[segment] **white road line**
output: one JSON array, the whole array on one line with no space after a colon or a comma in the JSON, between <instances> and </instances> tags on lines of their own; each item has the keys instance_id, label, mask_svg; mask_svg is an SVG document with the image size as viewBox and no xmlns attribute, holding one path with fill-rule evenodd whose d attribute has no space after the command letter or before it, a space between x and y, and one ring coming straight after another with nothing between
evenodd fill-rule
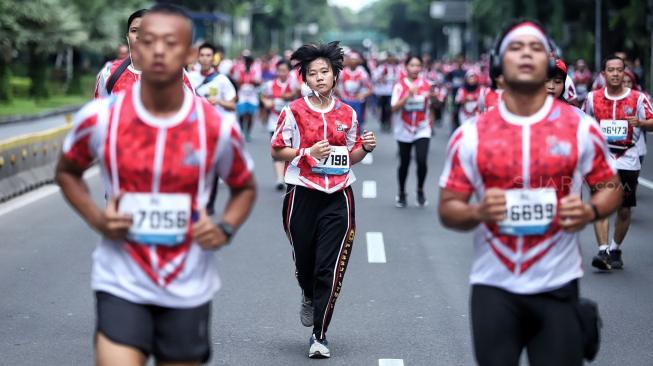
<instances>
[{"instance_id":1,"label":"white road line","mask_svg":"<svg viewBox=\"0 0 653 366\"><path fill-rule=\"evenodd\" d=\"M379 366L404 366L404 362L403 359L379 359Z\"/></svg>"},{"instance_id":2,"label":"white road line","mask_svg":"<svg viewBox=\"0 0 653 366\"><path fill-rule=\"evenodd\" d=\"M653 181L651 181L647 179L640 177L638 179L639 184L646 187L650 189L653 189Z\"/></svg>"},{"instance_id":3,"label":"white road line","mask_svg":"<svg viewBox=\"0 0 653 366\"><path fill-rule=\"evenodd\" d=\"M368 260L369 263L386 263L386 258L384 246L383 235L381 232L366 232Z\"/></svg>"},{"instance_id":4,"label":"white road line","mask_svg":"<svg viewBox=\"0 0 653 366\"><path fill-rule=\"evenodd\" d=\"M369 154L368 152L361 162L362 164L367 165L371 165L373 162L373 156L370 152Z\"/></svg>"},{"instance_id":5,"label":"white road line","mask_svg":"<svg viewBox=\"0 0 653 366\"><path fill-rule=\"evenodd\" d=\"M36 190L32 191L10 200L6 203L0 205L0 216L7 214L53 194L59 192L59 186L50 184L42 187ZM95 176L99 174L99 168L96 166L88 170L84 176L87 179Z\"/></svg>"},{"instance_id":6,"label":"white road line","mask_svg":"<svg viewBox=\"0 0 653 366\"><path fill-rule=\"evenodd\" d=\"M362 192L362 197L365 198L376 198L377 194L377 186L375 181L363 181Z\"/></svg>"}]
</instances>

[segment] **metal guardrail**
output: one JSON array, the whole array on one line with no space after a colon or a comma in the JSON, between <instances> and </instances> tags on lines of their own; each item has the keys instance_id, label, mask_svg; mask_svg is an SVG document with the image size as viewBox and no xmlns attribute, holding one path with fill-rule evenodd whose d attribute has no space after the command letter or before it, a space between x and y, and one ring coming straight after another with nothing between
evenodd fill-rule
<instances>
[{"instance_id":1,"label":"metal guardrail","mask_svg":"<svg viewBox=\"0 0 653 366\"><path fill-rule=\"evenodd\" d=\"M67 125L36 133L32 133L0 141L0 203L33 189L48 183L52 183L54 178L54 168L60 153L64 139L71 126L72 115L68 113L66 117Z\"/></svg>"}]
</instances>

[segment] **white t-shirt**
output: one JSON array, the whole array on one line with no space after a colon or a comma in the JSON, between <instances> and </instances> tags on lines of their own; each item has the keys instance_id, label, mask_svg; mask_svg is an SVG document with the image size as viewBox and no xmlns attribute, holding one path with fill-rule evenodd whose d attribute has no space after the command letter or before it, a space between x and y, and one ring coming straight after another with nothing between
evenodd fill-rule
<instances>
[{"instance_id":1,"label":"white t-shirt","mask_svg":"<svg viewBox=\"0 0 653 366\"><path fill-rule=\"evenodd\" d=\"M201 74L201 72L190 72L190 78L191 82L196 91L196 94L200 96L208 99L209 96L217 96L219 100L226 101L232 101L236 96L236 91L233 85L227 77L222 74L218 74L211 80L203 84L204 81L207 77ZM236 122L237 120L235 111L228 111L219 105L215 105L215 107L223 118L231 121L229 122Z\"/></svg>"}]
</instances>

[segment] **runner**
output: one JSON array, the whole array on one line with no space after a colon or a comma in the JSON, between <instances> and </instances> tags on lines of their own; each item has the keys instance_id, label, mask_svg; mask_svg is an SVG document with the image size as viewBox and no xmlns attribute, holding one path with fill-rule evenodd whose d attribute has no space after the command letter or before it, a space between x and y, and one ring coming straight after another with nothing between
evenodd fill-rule
<instances>
[{"instance_id":1,"label":"runner","mask_svg":"<svg viewBox=\"0 0 653 366\"><path fill-rule=\"evenodd\" d=\"M547 80L546 85L547 93L557 99L563 101L568 102L564 97L565 89L565 84L567 76L567 67L563 60L556 58L555 61L555 70L552 77Z\"/></svg>"},{"instance_id":2,"label":"runner","mask_svg":"<svg viewBox=\"0 0 653 366\"><path fill-rule=\"evenodd\" d=\"M343 102L353 108L358 118L359 130L362 131L365 119L365 105L366 99L372 94L372 87L369 75L362 65L362 58L358 53L351 51L345 59L345 67L342 71L339 82L339 86L336 90Z\"/></svg>"},{"instance_id":3,"label":"runner","mask_svg":"<svg viewBox=\"0 0 653 366\"><path fill-rule=\"evenodd\" d=\"M213 65L215 52L214 46L209 43L205 43L199 46L199 55L198 59L200 66L200 70L190 73L190 78L197 95L206 98L208 102L214 106L223 120L229 123L237 123L237 119L235 109L237 97L236 90L232 82L224 75L218 72ZM215 202L217 195L219 177L216 175L213 180L207 206L207 211L209 216L213 216L215 209Z\"/></svg>"},{"instance_id":4,"label":"runner","mask_svg":"<svg viewBox=\"0 0 653 366\"><path fill-rule=\"evenodd\" d=\"M326 334L342 284L352 248L355 232L354 200L351 185L356 179L349 167L360 161L377 146L373 132L365 132L362 137L358 133L356 113L353 109L332 96L340 72L343 66L343 51L337 41L324 45L305 45L293 52L292 59L297 61L303 78L312 91L311 95L294 101L284 108L280 114L277 128L272 139L272 158L286 162L285 182L289 185L283 207L283 225L292 246L297 278L302 291L301 322L304 326L313 327L313 334L310 340L309 357L314 358L330 357Z\"/></svg>"},{"instance_id":5,"label":"runner","mask_svg":"<svg viewBox=\"0 0 653 366\"><path fill-rule=\"evenodd\" d=\"M397 173L399 189L396 198L396 206L404 209L407 205L407 196L405 188L411 157L411 152L415 147L417 168L417 187L416 198L418 207L425 207L428 203L423 190L427 172L427 159L432 129L428 116L429 109L428 105L431 93L431 88L429 83L419 76L422 68L422 59L418 56L407 56L406 61L406 77L400 79L394 87L391 101L394 129L394 136L398 144L400 161Z\"/></svg>"},{"instance_id":6,"label":"runner","mask_svg":"<svg viewBox=\"0 0 653 366\"><path fill-rule=\"evenodd\" d=\"M453 68L447 73L446 78L450 91L450 94L454 100L459 89L463 86L466 72L463 66L465 62L465 59L463 55L458 55L455 59L453 63ZM458 108L457 108L455 103L451 103L453 105L451 118L452 122L452 131L459 127L460 125Z\"/></svg>"},{"instance_id":7,"label":"runner","mask_svg":"<svg viewBox=\"0 0 653 366\"><path fill-rule=\"evenodd\" d=\"M129 51L129 57L124 59L117 60L111 63L106 65L98 75L94 94L95 98L101 98L117 92L130 89L141 77L140 62L137 55L132 53L132 49L137 46L138 40L139 28L143 17L148 10L142 9L135 12L128 17L126 38ZM187 74L184 69L183 79L186 86L192 89L190 81Z\"/></svg>"},{"instance_id":8,"label":"runner","mask_svg":"<svg viewBox=\"0 0 653 366\"><path fill-rule=\"evenodd\" d=\"M251 130L253 123L253 119L257 112L259 104L258 86L261 84L261 76L260 69L254 67L254 59L251 55L248 50L244 50L242 56L242 63L234 65L234 69L232 75L239 86L238 91L238 96L237 111L239 120L246 139L249 142L251 138Z\"/></svg>"},{"instance_id":9,"label":"runner","mask_svg":"<svg viewBox=\"0 0 653 366\"><path fill-rule=\"evenodd\" d=\"M470 69L466 74L464 83L462 88L459 88L455 98L454 102L458 111L458 120L460 124L463 124L474 118L479 112L479 106L478 102L480 97L481 89L482 89L479 85L479 74L475 69Z\"/></svg>"},{"instance_id":10,"label":"runner","mask_svg":"<svg viewBox=\"0 0 653 366\"><path fill-rule=\"evenodd\" d=\"M602 61L602 73L606 82L606 87L600 90L590 92L583 107L585 112L599 121L603 135L607 139L610 150L610 157L617 168L624 192L623 202L617 214L613 239L609 243L609 222L607 218L595 223L595 232L599 249L598 254L593 258L592 265L602 270L621 269L623 265L621 245L627 233L631 219L631 208L636 206L636 192L641 165L636 144L644 130L653 130L653 109L646 96L635 90L623 86L625 64L624 60L615 55L611 55Z\"/></svg>"},{"instance_id":11,"label":"runner","mask_svg":"<svg viewBox=\"0 0 653 366\"><path fill-rule=\"evenodd\" d=\"M577 59L575 67L571 78L576 88L578 102L582 104L586 98L589 90L592 79L592 75L591 71L587 67L585 61L582 59Z\"/></svg>"},{"instance_id":12,"label":"runner","mask_svg":"<svg viewBox=\"0 0 653 366\"><path fill-rule=\"evenodd\" d=\"M268 117L267 128L272 137L276 128L279 115L288 102L296 98L298 94L298 88L290 77L291 66L289 61L281 60L277 62L275 67L277 76L275 80L270 80L264 84L261 99L264 106L271 111ZM281 191L285 188L284 175L285 165L283 161L273 161L276 177L276 189Z\"/></svg>"},{"instance_id":13,"label":"runner","mask_svg":"<svg viewBox=\"0 0 653 366\"><path fill-rule=\"evenodd\" d=\"M576 112L572 107L546 95L546 85L549 42L541 28L530 22L519 22L506 29L497 46L498 64L492 66L503 70L505 89L499 107L478 117L476 123L464 124L450 139L445 167L440 180L440 219L445 226L458 230L476 230L474 258L471 273L471 321L476 360L479 365L516 366L525 347L531 365L554 365L579 366L583 364L583 339L578 313L578 281L582 273L578 231L591 221L608 215L617 208L621 195L618 179L609 164L606 144L594 120ZM589 203L583 203L579 196L583 180L596 190ZM470 204L472 194L477 201Z\"/></svg>"},{"instance_id":14,"label":"runner","mask_svg":"<svg viewBox=\"0 0 653 366\"><path fill-rule=\"evenodd\" d=\"M380 111L380 121L382 131L387 132L391 131L391 105L390 103L393 87L397 80L397 75L399 70L397 66L397 61L393 54L382 55L381 62L373 71L374 93L376 94Z\"/></svg>"},{"instance_id":15,"label":"runner","mask_svg":"<svg viewBox=\"0 0 653 366\"><path fill-rule=\"evenodd\" d=\"M140 41L132 50L139 60L143 72L141 81L128 90L87 104L76 116L73 128L66 139L56 173L56 180L69 203L102 238L93 255L92 287L95 292L97 317L95 343L97 365L144 365L151 354L159 365L198 365L207 361L210 355L210 322L211 300L220 287L213 251L228 243L251 210L256 194L250 161L237 125L221 119L216 110L202 98L196 97L182 84L182 67L192 60L196 51L191 47L192 21L176 6L159 4L151 8L143 18L138 34ZM210 187L206 184L218 173L230 188L230 196L219 223L212 223L204 208ZM98 207L94 202L82 177L83 173L95 161L99 162L108 199L105 209Z\"/></svg>"},{"instance_id":16,"label":"runner","mask_svg":"<svg viewBox=\"0 0 653 366\"><path fill-rule=\"evenodd\" d=\"M633 89L639 91L645 95L649 101L651 100L650 95L641 89L637 81L638 79L635 73L630 69L626 68L624 71L624 79L623 84L625 88ZM643 131L640 136L636 143L637 148L639 156L640 164L643 164L644 159L647 153L647 148L646 143L647 139L647 135L646 131Z\"/></svg>"}]
</instances>

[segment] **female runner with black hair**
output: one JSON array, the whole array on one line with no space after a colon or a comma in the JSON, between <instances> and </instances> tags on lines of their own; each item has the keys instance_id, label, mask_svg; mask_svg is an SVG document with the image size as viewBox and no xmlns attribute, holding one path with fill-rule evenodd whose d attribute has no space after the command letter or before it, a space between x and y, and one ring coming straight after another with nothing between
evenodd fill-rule
<instances>
[{"instance_id":1,"label":"female runner with black hair","mask_svg":"<svg viewBox=\"0 0 653 366\"><path fill-rule=\"evenodd\" d=\"M355 234L354 199L350 185L356 180L350 166L359 162L376 147L376 138L372 132L358 133L358 119L353 109L332 95L343 64L343 51L338 42L332 42L327 44L305 45L296 50L291 57L311 91L310 95L293 101L281 111L271 143L273 159L285 161L285 182L288 186L282 212L284 229L292 246L296 269L296 276L303 293L300 317L302 325L314 328L310 341L309 358L331 357L325 335L341 288Z\"/></svg>"}]
</instances>

